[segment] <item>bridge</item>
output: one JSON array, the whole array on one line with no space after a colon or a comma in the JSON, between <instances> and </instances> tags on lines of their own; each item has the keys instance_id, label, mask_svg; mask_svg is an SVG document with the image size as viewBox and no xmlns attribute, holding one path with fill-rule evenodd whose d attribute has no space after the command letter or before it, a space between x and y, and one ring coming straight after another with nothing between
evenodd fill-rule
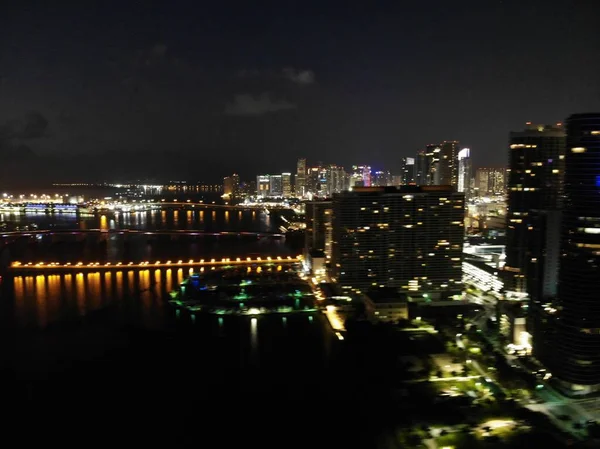
<instances>
[{"instance_id":1,"label":"bridge","mask_svg":"<svg viewBox=\"0 0 600 449\"><path fill-rule=\"evenodd\" d=\"M8 270L13 273L50 272L75 271L107 271L128 269L171 268L216 267L220 266L253 265L294 264L302 261L302 255L293 256L260 257L232 258L188 260L166 261L118 262L91 262L87 263L79 262L74 263L42 262L24 262L16 261L11 263Z\"/></svg>"},{"instance_id":2,"label":"bridge","mask_svg":"<svg viewBox=\"0 0 600 449\"><path fill-rule=\"evenodd\" d=\"M243 209L264 210L277 209L294 210L290 206L282 204L270 203L253 203L249 204L245 203L231 204L220 204L200 202L193 202L189 201L164 201L144 204L157 208L164 207L164 206L171 207L215 208L236 209Z\"/></svg>"},{"instance_id":3,"label":"bridge","mask_svg":"<svg viewBox=\"0 0 600 449\"><path fill-rule=\"evenodd\" d=\"M72 235L95 234L140 235L161 235L184 236L218 236L255 237L259 238L266 237L281 238L286 236L282 233L266 232L232 231L227 231L213 232L201 230L144 230L122 229L104 229L60 230L57 229L53 230L39 230L17 231L8 231L0 233L0 238L17 237L29 237L39 235Z\"/></svg>"},{"instance_id":4,"label":"bridge","mask_svg":"<svg viewBox=\"0 0 600 449\"><path fill-rule=\"evenodd\" d=\"M192 209L213 208L236 210L261 210L265 211L274 210L289 210L299 212L289 205L274 203L259 203L219 204L201 201L195 202L191 200L179 201L154 201L130 203L98 204L81 204L49 203L45 202L37 203L33 203L29 201L17 201L9 203L4 202L0 202L0 211L13 212L36 212L59 213L65 212L82 213L131 212L143 212L168 208Z\"/></svg>"}]
</instances>

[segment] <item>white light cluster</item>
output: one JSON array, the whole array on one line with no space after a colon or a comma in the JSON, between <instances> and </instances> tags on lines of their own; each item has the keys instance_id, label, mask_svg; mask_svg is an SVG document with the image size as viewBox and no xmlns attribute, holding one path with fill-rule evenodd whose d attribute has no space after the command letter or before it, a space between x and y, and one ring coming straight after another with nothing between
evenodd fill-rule
<instances>
[{"instance_id":1,"label":"white light cluster","mask_svg":"<svg viewBox=\"0 0 600 449\"><path fill-rule=\"evenodd\" d=\"M504 286L503 282L499 279L497 275L492 274L466 261L464 261L462 265L463 269L463 283L472 285L485 292L491 291L496 293L500 293Z\"/></svg>"}]
</instances>

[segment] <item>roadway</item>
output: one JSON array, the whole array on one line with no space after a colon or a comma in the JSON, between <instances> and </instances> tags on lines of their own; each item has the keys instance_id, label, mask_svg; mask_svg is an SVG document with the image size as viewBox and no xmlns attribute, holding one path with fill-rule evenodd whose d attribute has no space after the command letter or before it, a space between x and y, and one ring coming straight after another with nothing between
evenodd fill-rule
<instances>
[{"instance_id":1,"label":"roadway","mask_svg":"<svg viewBox=\"0 0 600 449\"><path fill-rule=\"evenodd\" d=\"M521 404L530 410L543 413L553 422L556 427L580 439L586 436L586 429L574 429L573 423L578 422L584 425L589 420L600 420L600 399L572 399L564 396L558 392L547 382L541 379L537 382L543 387L535 390L534 394L543 402L526 404ZM466 298L482 307L482 311L471 320L478 328L485 332L487 321L495 312L496 299L487 295L474 295L468 292ZM528 372L532 372L527 366L523 365L518 357L508 355L502 351L509 365L516 365ZM471 364L475 370L483 376L489 378L494 378L493 373L487 373L476 360L472 360ZM457 336L457 347L465 347L459 336ZM506 392L498 382L494 382ZM560 419L566 416L570 419ZM591 406L587 410L586 405Z\"/></svg>"},{"instance_id":2,"label":"roadway","mask_svg":"<svg viewBox=\"0 0 600 449\"><path fill-rule=\"evenodd\" d=\"M9 268L11 272L15 272L79 270L115 270L126 269L171 268L178 268L204 266L218 266L270 264L292 264L302 262L302 256L293 257L291 256L283 257L279 256L275 257L268 257L246 258L223 258L219 260L215 259L184 260L170 261L172 260L149 262L151 261L135 262L108 262L104 263L96 262L85 263L81 262L73 263L41 262L35 263L32 262L24 263L17 261L12 263Z\"/></svg>"},{"instance_id":3,"label":"roadway","mask_svg":"<svg viewBox=\"0 0 600 449\"><path fill-rule=\"evenodd\" d=\"M245 236L268 237L284 237L286 234L270 232L229 231L213 232L198 230L145 230L123 229L96 229L74 230L40 230L18 231L11 231L1 232L0 237L4 238L13 236L16 237L23 236L46 235L60 235L99 234L139 235L171 235L194 236L236 236L241 237Z\"/></svg>"}]
</instances>

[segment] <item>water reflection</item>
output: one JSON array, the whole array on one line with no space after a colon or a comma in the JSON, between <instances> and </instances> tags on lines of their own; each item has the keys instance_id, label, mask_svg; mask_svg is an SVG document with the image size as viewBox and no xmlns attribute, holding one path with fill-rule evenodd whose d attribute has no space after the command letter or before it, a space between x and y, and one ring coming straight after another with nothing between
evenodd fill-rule
<instances>
[{"instance_id":1,"label":"water reflection","mask_svg":"<svg viewBox=\"0 0 600 449\"><path fill-rule=\"evenodd\" d=\"M56 274L22 275L12 278L12 294L15 306L15 321L17 325L43 327L53 322L81 317L110 306L118 306L128 310L132 314L133 319L150 328L163 327L166 310L172 310L167 306L168 293L183 281L185 277L194 272L193 268L164 268L157 269L102 271ZM247 267L246 271L264 272L267 268L259 267ZM279 267L271 267L274 272Z\"/></svg>"},{"instance_id":2,"label":"water reflection","mask_svg":"<svg viewBox=\"0 0 600 449\"><path fill-rule=\"evenodd\" d=\"M251 356L251 360L253 364L258 364L258 319L254 316L250 321L250 342Z\"/></svg>"}]
</instances>

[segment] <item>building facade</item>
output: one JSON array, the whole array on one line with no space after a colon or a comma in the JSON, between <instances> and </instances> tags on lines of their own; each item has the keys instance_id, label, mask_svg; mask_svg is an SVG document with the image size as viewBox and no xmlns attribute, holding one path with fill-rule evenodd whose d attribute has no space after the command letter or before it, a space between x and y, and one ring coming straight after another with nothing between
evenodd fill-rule
<instances>
[{"instance_id":1,"label":"building facade","mask_svg":"<svg viewBox=\"0 0 600 449\"><path fill-rule=\"evenodd\" d=\"M415 158L407 157L402 158L401 175L401 185L412 185L416 184L416 171Z\"/></svg>"},{"instance_id":2,"label":"building facade","mask_svg":"<svg viewBox=\"0 0 600 449\"><path fill-rule=\"evenodd\" d=\"M264 198L268 197L270 194L270 175L258 175L256 181L256 196Z\"/></svg>"},{"instance_id":3,"label":"building facade","mask_svg":"<svg viewBox=\"0 0 600 449\"><path fill-rule=\"evenodd\" d=\"M499 168L481 167L476 170L476 172L473 189L475 194L482 197L487 196L491 196L504 195L506 192L506 186L507 170L504 168Z\"/></svg>"},{"instance_id":4,"label":"building facade","mask_svg":"<svg viewBox=\"0 0 600 449\"><path fill-rule=\"evenodd\" d=\"M292 195L292 177L291 173L282 173L281 177L282 179L282 196L285 198L290 198Z\"/></svg>"},{"instance_id":5,"label":"building facade","mask_svg":"<svg viewBox=\"0 0 600 449\"><path fill-rule=\"evenodd\" d=\"M600 392L600 113L594 114L576 114L569 117L566 123L566 142L564 186L565 200L561 230L561 257L558 290L558 304L553 314L559 318L551 322L553 328L546 337L555 337L544 341L552 347L544 353L543 361L567 393L575 395Z\"/></svg>"},{"instance_id":6,"label":"building facade","mask_svg":"<svg viewBox=\"0 0 600 449\"><path fill-rule=\"evenodd\" d=\"M343 167L338 166L334 165L329 165L326 170L326 196L331 197L335 193L339 193L343 191L348 189L348 176L345 171Z\"/></svg>"},{"instance_id":7,"label":"building facade","mask_svg":"<svg viewBox=\"0 0 600 449\"><path fill-rule=\"evenodd\" d=\"M331 225L332 205L332 201L308 201L305 206L305 217L306 221L305 240L305 248L307 252L316 251L321 251L330 254Z\"/></svg>"},{"instance_id":8,"label":"building facade","mask_svg":"<svg viewBox=\"0 0 600 449\"><path fill-rule=\"evenodd\" d=\"M269 197L283 197L283 182L282 175L269 175Z\"/></svg>"},{"instance_id":9,"label":"building facade","mask_svg":"<svg viewBox=\"0 0 600 449\"><path fill-rule=\"evenodd\" d=\"M470 197L471 191L472 168L471 164L470 149L468 148L464 148L460 150L457 156L458 160L458 173L457 190L460 192L465 193L465 197Z\"/></svg>"},{"instance_id":10,"label":"building facade","mask_svg":"<svg viewBox=\"0 0 600 449\"><path fill-rule=\"evenodd\" d=\"M510 132L509 157L509 172L507 214L507 235L505 277L507 290L534 296L542 295L543 276L549 276L548 286L556 285L558 265L559 239L559 227L564 169L565 145L565 134L562 126L536 125L529 123L524 131ZM545 292L546 296L553 292Z\"/></svg>"},{"instance_id":11,"label":"building facade","mask_svg":"<svg viewBox=\"0 0 600 449\"><path fill-rule=\"evenodd\" d=\"M296 174L295 179L295 196L301 198L306 194L306 176L307 172L306 159L301 157L297 162Z\"/></svg>"},{"instance_id":12,"label":"building facade","mask_svg":"<svg viewBox=\"0 0 600 449\"><path fill-rule=\"evenodd\" d=\"M362 187L333 196L333 230L331 276L345 288L363 291L375 287L393 287L416 297L435 299L450 299L462 293L462 253L464 233L464 194L456 192L451 186Z\"/></svg>"},{"instance_id":13,"label":"building facade","mask_svg":"<svg viewBox=\"0 0 600 449\"><path fill-rule=\"evenodd\" d=\"M456 188L458 184L458 165L459 141L444 141L440 146L439 158L437 165L437 171L435 179L435 185L450 185Z\"/></svg>"},{"instance_id":14,"label":"building facade","mask_svg":"<svg viewBox=\"0 0 600 449\"><path fill-rule=\"evenodd\" d=\"M418 150L415 160L415 181L416 185L429 185L429 171L430 173L429 160L427 154L427 150L423 149Z\"/></svg>"}]
</instances>

